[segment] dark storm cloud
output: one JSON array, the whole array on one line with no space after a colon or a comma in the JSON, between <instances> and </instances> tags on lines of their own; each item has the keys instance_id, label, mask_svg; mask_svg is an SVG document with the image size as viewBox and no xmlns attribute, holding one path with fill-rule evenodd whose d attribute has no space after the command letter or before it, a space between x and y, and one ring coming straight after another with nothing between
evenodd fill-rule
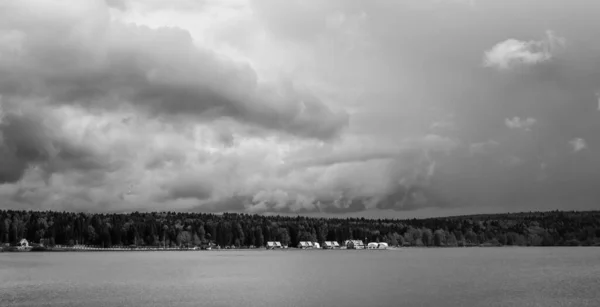
<instances>
[{"instance_id":1,"label":"dark storm cloud","mask_svg":"<svg viewBox=\"0 0 600 307\"><path fill-rule=\"evenodd\" d=\"M169 197L176 199L183 199L187 198L201 200L208 199L211 195L211 184L207 179L200 176L186 175L180 175L179 177L169 183L166 187L168 191Z\"/></svg>"},{"instance_id":2,"label":"dark storm cloud","mask_svg":"<svg viewBox=\"0 0 600 307\"><path fill-rule=\"evenodd\" d=\"M357 212L365 211L371 208L383 210L391 210L400 212L405 211L412 211L427 208L432 208L447 209L458 208L467 206L467 203L463 202L459 199L453 199L438 193L429 187L417 184L408 186L399 185L383 197L360 197L344 196L333 199L324 197L313 200L310 205L301 206L297 206L298 199L287 199L283 203L276 201L264 201L257 205L256 199L251 197L237 196L216 202L212 202L198 207L196 210L200 210L216 212L237 211L248 211L254 213L264 213L268 212L279 213L294 213L298 214L314 212L320 212L328 214L335 214Z\"/></svg>"},{"instance_id":3,"label":"dark storm cloud","mask_svg":"<svg viewBox=\"0 0 600 307\"><path fill-rule=\"evenodd\" d=\"M0 157L3 162L0 167L0 183L7 183L16 182L21 179L24 173L29 167L40 166L48 175L52 173L69 170L88 171L98 170L109 171L110 167L105 158L91 149L65 138L58 127L58 119L41 115L42 110L22 109L16 111L7 106L2 107L3 114L0 121Z\"/></svg>"},{"instance_id":4,"label":"dark storm cloud","mask_svg":"<svg viewBox=\"0 0 600 307\"><path fill-rule=\"evenodd\" d=\"M3 94L22 97L49 97L54 104L74 103L95 108L114 109L125 103L131 103L155 116L179 116L201 118L211 118L229 116L243 122L306 137L327 139L335 136L348 124L348 116L342 111L334 111L306 90L299 90L292 84L268 86L258 82L255 71L248 65L227 60L208 50L195 46L189 32L175 28L160 28L156 29L110 21L100 14L90 21L85 21L86 16L75 17L67 15L65 20L74 19L77 23L68 26L59 12L50 12L57 16L41 18L16 5L6 5L1 17L9 21L0 22L0 30L17 32L21 48L15 55L0 59L0 72L3 76L0 83ZM78 23L82 29L76 29Z\"/></svg>"}]
</instances>

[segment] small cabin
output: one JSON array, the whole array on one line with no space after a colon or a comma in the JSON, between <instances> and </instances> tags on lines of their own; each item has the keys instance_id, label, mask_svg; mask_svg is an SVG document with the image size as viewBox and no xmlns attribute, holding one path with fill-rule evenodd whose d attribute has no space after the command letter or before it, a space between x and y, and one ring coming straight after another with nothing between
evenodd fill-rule
<instances>
[{"instance_id":1,"label":"small cabin","mask_svg":"<svg viewBox=\"0 0 600 307\"><path fill-rule=\"evenodd\" d=\"M308 249L313 248L313 246L312 242L308 241L300 241L298 245L298 248L304 249Z\"/></svg>"},{"instance_id":2,"label":"small cabin","mask_svg":"<svg viewBox=\"0 0 600 307\"><path fill-rule=\"evenodd\" d=\"M317 242L313 242L313 248L320 249L321 247L319 243Z\"/></svg>"},{"instance_id":3,"label":"small cabin","mask_svg":"<svg viewBox=\"0 0 600 307\"><path fill-rule=\"evenodd\" d=\"M267 244L266 248L269 249L278 249L282 248L282 246L280 242L278 241L268 241Z\"/></svg>"},{"instance_id":4,"label":"small cabin","mask_svg":"<svg viewBox=\"0 0 600 307\"><path fill-rule=\"evenodd\" d=\"M362 240L346 240L344 243L347 249L365 249L365 246Z\"/></svg>"},{"instance_id":5,"label":"small cabin","mask_svg":"<svg viewBox=\"0 0 600 307\"><path fill-rule=\"evenodd\" d=\"M333 249L334 247L334 245L332 241L325 241L323 245L323 248L326 249Z\"/></svg>"},{"instance_id":6,"label":"small cabin","mask_svg":"<svg viewBox=\"0 0 600 307\"><path fill-rule=\"evenodd\" d=\"M325 249L339 249L340 247L339 243L336 241L325 241L322 247Z\"/></svg>"},{"instance_id":7,"label":"small cabin","mask_svg":"<svg viewBox=\"0 0 600 307\"><path fill-rule=\"evenodd\" d=\"M389 247L387 243L383 242L379 242L381 243L378 243L378 249L387 249Z\"/></svg>"},{"instance_id":8,"label":"small cabin","mask_svg":"<svg viewBox=\"0 0 600 307\"><path fill-rule=\"evenodd\" d=\"M379 244L375 242L370 242L369 244L368 242L367 248L370 249L378 249Z\"/></svg>"}]
</instances>

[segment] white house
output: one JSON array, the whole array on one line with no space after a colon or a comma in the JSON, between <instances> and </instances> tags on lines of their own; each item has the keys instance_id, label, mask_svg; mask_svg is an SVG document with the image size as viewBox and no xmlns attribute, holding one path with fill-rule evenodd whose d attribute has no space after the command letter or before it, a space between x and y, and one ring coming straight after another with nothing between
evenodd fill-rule
<instances>
[{"instance_id":1,"label":"white house","mask_svg":"<svg viewBox=\"0 0 600 307\"><path fill-rule=\"evenodd\" d=\"M268 241L267 244L266 248L269 249L277 249L282 248L282 246L280 242L278 241Z\"/></svg>"},{"instance_id":2,"label":"white house","mask_svg":"<svg viewBox=\"0 0 600 307\"><path fill-rule=\"evenodd\" d=\"M308 241L300 241L298 245L298 248L305 249L309 249L313 247L313 246L312 242Z\"/></svg>"},{"instance_id":3,"label":"white house","mask_svg":"<svg viewBox=\"0 0 600 307\"><path fill-rule=\"evenodd\" d=\"M384 242L380 242L378 245L378 249L386 249L388 248L388 244Z\"/></svg>"},{"instance_id":4,"label":"white house","mask_svg":"<svg viewBox=\"0 0 600 307\"><path fill-rule=\"evenodd\" d=\"M326 249L339 249L340 247L339 243L336 241L325 241L323 245L323 248Z\"/></svg>"},{"instance_id":5,"label":"white house","mask_svg":"<svg viewBox=\"0 0 600 307\"><path fill-rule=\"evenodd\" d=\"M320 244L317 242L313 242L313 247L319 249L321 248Z\"/></svg>"},{"instance_id":6,"label":"white house","mask_svg":"<svg viewBox=\"0 0 600 307\"><path fill-rule=\"evenodd\" d=\"M369 244L368 242L367 248L370 249L378 249L379 244L375 242L370 242Z\"/></svg>"},{"instance_id":7,"label":"white house","mask_svg":"<svg viewBox=\"0 0 600 307\"><path fill-rule=\"evenodd\" d=\"M347 249L366 249L362 240L346 240L344 243Z\"/></svg>"}]
</instances>

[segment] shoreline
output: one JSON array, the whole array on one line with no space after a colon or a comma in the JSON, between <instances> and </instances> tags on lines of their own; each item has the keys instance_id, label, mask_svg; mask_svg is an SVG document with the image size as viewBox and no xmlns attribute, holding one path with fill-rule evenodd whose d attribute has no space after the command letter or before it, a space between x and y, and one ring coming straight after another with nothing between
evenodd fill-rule
<instances>
[{"instance_id":1,"label":"shoreline","mask_svg":"<svg viewBox=\"0 0 600 307\"><path fill-rule=\"evenodd\" d=\"M237 249L213 249L209 250L197 249L117 249L105 248L91 249L69 248L25 249L12 249L0 248L0 253L4 252L9 253L27 253L31 252L35 253L52 252L209 252L222 251L226 252L247 251L316 251L358 251L362 250L367 251L400 251L410 249L437 249L460 248L520 248L553 247L557 248L576 247L599 247L594 245L586 246L508 246L433 246L432 247L422 246L394 247L390 247L386 249L306 249L296 248L274 249L259 248L251 249L245 249L241 248Z\"/></svg>"}]
</instances>

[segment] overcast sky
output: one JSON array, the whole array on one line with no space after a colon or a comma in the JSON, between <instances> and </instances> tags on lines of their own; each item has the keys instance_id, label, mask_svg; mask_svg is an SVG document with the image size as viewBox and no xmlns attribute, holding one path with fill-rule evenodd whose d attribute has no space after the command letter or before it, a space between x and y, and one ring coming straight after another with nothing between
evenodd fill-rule
<instances>
[{"instance_id":1,"label":"overcast sky","mask_svg":"<svg viewBox=\"0 0 600 307\"><path fill-rule=\"evenodd\" d=\"M405 217L563 209L572 210L598 209L600 202L600 1L594 0L219 0L23 0L0 1L0 208L116 212L159 210L209 212L237 211L251 213L332 216Z\"/></svg>"}]
</instances>

